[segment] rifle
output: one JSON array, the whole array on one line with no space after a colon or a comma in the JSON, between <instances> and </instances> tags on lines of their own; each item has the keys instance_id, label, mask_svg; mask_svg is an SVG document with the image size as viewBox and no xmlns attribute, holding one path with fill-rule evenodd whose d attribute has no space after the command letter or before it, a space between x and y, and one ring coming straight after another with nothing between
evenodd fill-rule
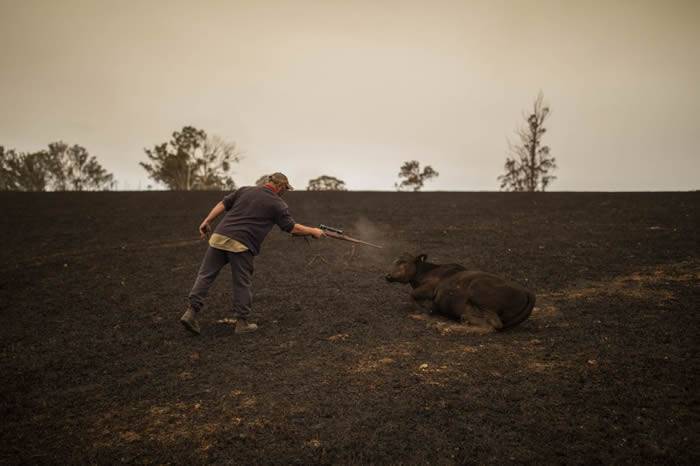
<instances>
[{"instance_id":1,"label":"rifle","mask_svg":"<svg viewBox=\"0 0 700 466\"><path fill-rule=\"evenodd\" d=\"M329 237L332 238L370 246L376 248L383 248L383 246L378 245L354 238L344 234L343 230L322 224L318 227Z\"/></svg>"}]
</instances>

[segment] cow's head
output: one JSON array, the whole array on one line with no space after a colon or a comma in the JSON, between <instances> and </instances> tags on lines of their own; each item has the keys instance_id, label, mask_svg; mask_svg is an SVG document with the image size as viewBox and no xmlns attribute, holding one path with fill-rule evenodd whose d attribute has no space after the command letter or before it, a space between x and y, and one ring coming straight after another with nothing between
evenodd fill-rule
<instances>
[{"instance_id":1,"label":"cow's head","mask_svg":"<svg viewBox=\"0 0 700 466\"><path fill-rule=\"evenodd\" d=\"M394 261L390 272L385 275L386 280L390 282L409 283L415 276L418 269L418 265L426 260L427 256L428 255L422 254L415 256L405 253Z\"/></svg>"}]
</instances>

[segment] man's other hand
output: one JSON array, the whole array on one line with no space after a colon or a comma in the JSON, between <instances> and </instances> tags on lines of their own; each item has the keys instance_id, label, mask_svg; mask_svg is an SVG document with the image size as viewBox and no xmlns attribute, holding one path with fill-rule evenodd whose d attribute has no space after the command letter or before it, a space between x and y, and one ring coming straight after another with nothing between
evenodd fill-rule
<instances>
[{"instance_id":1,"label":"man's other hand","mask_svg":"<svg viewBox=\"0 0 700 466\"><path fill-rule=\"evenodd\" d=\"M315 239L319 239L327 235L325 233L322 229L318 228L311 228L311 234Z\"/></svg>"},{"instance_id":2,"label":"man's other hand","mask_svg":"<svg viewBox=\"0 0 700 466\"><path fill-rule=\"evenodd\" d=\"M210 224L206 221L205 221L199 226L200 238L201 240L207 239L210 233L211 229Z\"/></svg>"}]
</instances>

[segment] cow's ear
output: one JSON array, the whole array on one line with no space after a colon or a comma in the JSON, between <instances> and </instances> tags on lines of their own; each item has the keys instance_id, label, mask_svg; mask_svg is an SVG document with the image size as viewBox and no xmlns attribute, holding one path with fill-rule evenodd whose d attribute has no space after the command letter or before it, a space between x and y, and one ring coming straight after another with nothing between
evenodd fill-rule
<instances>
[{"instance_id":1,"label":"cow's ear","mask_svg":"<svg viewBox=\"0 0 700 466\"><path fill-rule=\"evenodd\" d=\"M417 262L423 262L427 259L427 255L426 254L422 254L417 257Z\"/></svg>"}]
</instances>

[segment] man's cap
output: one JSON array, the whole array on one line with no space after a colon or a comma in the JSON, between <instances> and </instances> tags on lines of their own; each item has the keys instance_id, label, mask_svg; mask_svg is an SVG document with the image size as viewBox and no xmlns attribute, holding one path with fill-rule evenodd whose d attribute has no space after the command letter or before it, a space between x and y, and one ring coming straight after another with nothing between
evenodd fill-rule
<instances>
[{"instance_id":1,"label":"man's cap","mask_svg":"<svg viewBox=\"0 0 700 466\"><path fill-rule=\"evenodd\" d=\"M293 188L290 184L287 177L283 173L277 172L268 176L268 181L273 183L292 192Z\"/></svg>"}]
</instances>

